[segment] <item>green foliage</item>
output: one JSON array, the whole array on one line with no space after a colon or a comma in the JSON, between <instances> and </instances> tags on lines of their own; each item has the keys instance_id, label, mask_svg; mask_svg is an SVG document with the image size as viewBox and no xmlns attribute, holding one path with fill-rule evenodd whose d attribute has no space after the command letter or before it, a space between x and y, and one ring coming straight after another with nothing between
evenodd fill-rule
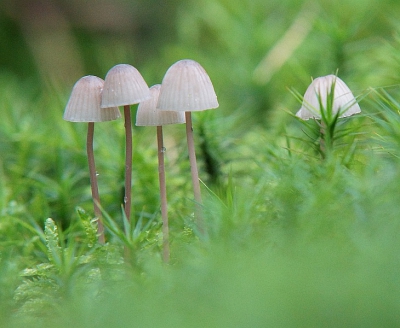
<instances>
[{"instance_id":1,"label":"green foliage","mask_svg":"<svg viewBox=\"0 0 400 328\"><path fill-rule=\"evenodd\" d=\"M47 261L36 265L31 268L25 268L20 275L24 278L14 293L14 302L18 309L16 317L18 322L21 317L23 322L42 316L45 322L50 322L56 319L62 308L59 303L62 299L81 292L84 285L100 284L103 278L107 277L112 281L118 280L123 276L122 261L116 246L112 245L103 245L100 249L97 243L97 223L82 210L78 208L79 221L76 227L71 227L67 234L61 231L54 221L50 218L45 221L44 237L47 250ZM102 274L102 270L111 264L114 268ZM99 295L100 291L95 294Z\"/></svg>"},{"instance_id":2,"label":"green foliage","mask_svg":"<svg viewBox=\"0 0 400 328\"><path fill-rule=\"evenodd\" d=\"M372 118L373 122L379 127L379 132L375 132L376 140L381 151L389 154L394 157L399 158L398 146L400 141L400 103L387 91L383 89L374 90L375 100L374 106L379 110Z\"/></svg>"},{"instance_id":3,"label":"green foliage","mask_svg":"<svg viewBox=\"0 0 400 328\"><path fill-rule=\"evenodd\" d=\"M323 159L327 160L331 156L340 156L344 165L349 165L353 160L356 142L360 139L362 132L358 132L355 124L349 125L349 119L341 117L354 103L345 104L349 107L339 108L335 114L334 109L334 100L338 97L335 93L336 79L331 85L329 90L319 90L317 94L318 108L308 108L309 104L307 104L307 99L294 90L290 90L297 100L315 115L320 116L318 119L313 119L309 122L300 118L295 117L303 126L303 131L306 137L298 139L305 142L308 147L313 150L315 154L319 154ZM321 96L323 92L326 97ZM359 101L363 97L359 97ZM325 103L323 98L326 98Z\"/></svg>"},{"instance_id":4,"label":"green foliage","mask_svg":"<svg viewBox=\"0 0 400 328\"><path fill-rule=\"evenodd\" d=\"M143 1L127 3L123 10L136 15L134 31L106 34L100 29L93 33L86 25L76 26L73 18L63 35L76 41L79 57L73 66L84 67L84 74L103 74L120 59L137 66L149 84L159 83L168 66L181 58L193 58L202 64L213 81L220 105L216 110L193 114L193 125L202 186L204 220L209 238L199 238L194 228L194 206L184 126L167 126L164 131L171 255L170 264L162 263L162 232L158 187L156 134L154 129L134 127L132 221L127 220L122 210L124 177L124 129L122 120L95 125L94 145L106 243L98 244L85 151L86 125L64 122L61 117L72 86L53 80L42 70L36 53L21 67L19 49L33 49L21 39L12 39L8 28L14 28L16 38L25 33L10 11L0 13L0 36L15 44L16 62L0 73L0 325L4 327L265 327L390 327L398 325L400 309L399 203L400 155L399 21L397 15L399 3L391 0L327 1L312 2L248 0L198 0L148 5ZM304 122L293 117L299 105L287 89L304 91L311 78L338 72L360 101L362 114L343 120L331 115L325 118L332 155L322 161L320 155L320 126L314 121ZM9 48L0 62L2 67L13 60ZM298 44L295 48L286 36L294 31ZM63 2L63 12L73 15L69 2ZM30 61L38 65L25 71ZM333 92L327 105L332 109Z\"/></svg>"}]
</instances>

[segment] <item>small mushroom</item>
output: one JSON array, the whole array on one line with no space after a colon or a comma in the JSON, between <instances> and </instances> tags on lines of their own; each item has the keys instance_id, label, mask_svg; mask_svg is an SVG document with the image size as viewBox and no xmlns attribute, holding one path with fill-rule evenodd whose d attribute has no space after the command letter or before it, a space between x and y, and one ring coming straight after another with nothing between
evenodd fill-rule
<instances>
[{"instance_id":1,"label":"small mushroom","mask_svg":"<svg viewBox=\"0 0 400 328\"><path fill-rule=\"evenodd\" d=\"M180 111L185 112L187 141L191 170L192 180L197 212L197 224L200 232L204 232L204 225L201 212L202 203L196 158L194 146L193 131L191 115L191 111L199 111L216 108L219 106L215 92L211 81L208 75L202 66L194 60L184 59L173 64L167 71L162 81L157 108L163 111Z\"/></svg>"},{"instance_id":2,"label":"small mushroom","mask_svg":"<svg viewBox=\"0 0 400 328\"><path fill-rule=\"evenodd\" d=\"M320 127L320 151L324 159L329 151L333 147L334 133L338 118L348 117L361 112L361 110L356 99L349 88L340 78L335 75L328 75L314 79L307 89L303 98L302 105L296 116L304 120L308 120L311 118L316 119Z\"/></svg>"},{"instance_id":3,"label":"small mushroom","mask_svg":"<svg viewBox=\"0 0 400 328\"><path fill-rule=\"evenodd\" d=\"M117 107L104 108L100 108L101 97L104 81L100 78L92 75L88 75L81 78L76 82L72 90L70 97L66 106L63 118L68 121L75 122L88 122L87 145L87 152L92 196L94 204L94 211L98 221L98 234L99 242L105 243L104 228L101 219L100 200L97 181L96 171L93 148L94 122L101 122L114 120L120 118L120 113Z\"/></svg>"},{"instance_id":4,"label":"small mushroom","mask_svg":"<svg viewBox=\"0 0 400 328\"><path fill-rule=\"evenodd\" d=\"M328 76L319 77L313 80L309 87L307 89L304 96L302 106L296 114L301 119L306 120L313 118L320 119L326 116L331 116L336 115L339 111L339 118L346 117L362 112L353 94L346 84L338 77L334 75L326 75ZM333 91L333 103L329 105L329 96Z\"/></svg>"},{"instance_id":5,"label":"small mushroom","mask_svg":"<svg viewBox=\"0 0 400 328\"><path fill-rule=\"evenodd\" d=\"M156 108L161 85L157 84L150 88L151 98L140 103L137 110L136 123L137 126L157 126L158 158L158 165L161 207L161 212L163 224L163 261L168 262L170 257L169 242L169 227L168 222L167 199L166 184L164 162L164 157L165 149L163 143L163 134L162 125L185 123L185 117L183 112L161 111Z\"/></svg>"},{"instance_id":6,"label":"small mushroom","mask_svg":"<svg viewBox=\"0 0 400 328\"><path fill-rule=\"evenodd\" d=\"M125 185L124 208L126 217L130 222L131 210L131 199L132 177L132 125L131 120L130 105L136 104L142 101L150 98L149 87L137 69L129 64L118 64L109 70L105 78L103 93L102 92L101 107L104 108L114 106L124 106L124 111L126 142L125 181Z\"/></svg>"}]
</instances>

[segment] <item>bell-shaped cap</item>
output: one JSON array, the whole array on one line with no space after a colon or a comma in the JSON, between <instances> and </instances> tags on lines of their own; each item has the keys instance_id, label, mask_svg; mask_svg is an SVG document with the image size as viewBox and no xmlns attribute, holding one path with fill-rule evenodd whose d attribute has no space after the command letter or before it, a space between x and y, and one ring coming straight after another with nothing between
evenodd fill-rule
<instances>
[{"instance_id":1,"label":"bell-shaped cap","mask_svg":"<svg viewBox=\"0 0 400 328\"><path fill-rule=\"evenodd\" d=\"M157 107L161 110L178 111L198 111L215 108L219 106L215 92L211 81L208 75L202 66L194 60L185 59L177 62L168 69L163 79L161 86L160 94Z\"/></svg>"},{"instance_id":2,"label":"bell-shaped cap","mask_svg":"<svg viewBox=\"0 0 400 328\"><path fill-rule=\"evenodd\" d=\"M296 115L302 119L307 120L311 118L321 118L321 110L323 110L325 114L326 112L328 96L331 92L334 83L333 95L332 114L335 115L339 112L339 117L346 117L362 112L354 96L349 88L341 79L334 75L328 75L314 79L306 91L303 100L302 106ZM322 108L320 108L319 98L321 100Z\"/></svg>"},{"instance_id":3,"label":"bell-shaped cap","mask_svg":"<svg viewBox=\"0 0 400 328\"><path fill-rule=\"evenodd\" d=\"M140 103L138 107L136 118L136 126L159 126L171 124L176 124L185 123L185 116L184 112L172 111L162 111L156 108L159 96L161 85L157 84L150 88L151 98Z\"/></svg>"},{"instance_id":4,"label":"bell-shaped cap","mask_svg":"<svg viewBox=\"0 0 400 328\"><path fill-rule=\"evenodd\" d=\"M68 121L75 122L98 122L115 120L121 117L118 107L100 108L102 89L103 91L104 80L94 75L89 75L81 78L76 82L73 88L64 112L63 118Z\"/></svg>"},{"instance_id":5,"label":"bell-shaped cap","mask_svg":"<svg viewBox=\"0 0 400 328\"><path fill-rule=\"evenodd\" d=\"M110 69L106 75L105 80L102 97L101 106L102 107L122 106L136 104L142 101L150 98L149 88L143 77L136 68L128 64L118 64Z\"/></svg>"}]
</instances>

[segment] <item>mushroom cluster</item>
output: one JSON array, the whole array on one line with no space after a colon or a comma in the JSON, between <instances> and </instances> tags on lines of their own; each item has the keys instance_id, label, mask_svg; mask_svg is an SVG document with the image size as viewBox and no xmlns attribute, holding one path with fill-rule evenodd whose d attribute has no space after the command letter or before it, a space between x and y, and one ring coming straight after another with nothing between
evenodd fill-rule
<instances>
[{"instance_id":1,"label":"mushroom cluster","mask_svg":"<svg viewBox=\"0 0 400 328\"><path fill-rule=\"evenodd\" d=\"M127 64L119 64L111 68L106 75L105 80L94 76L87 76L80 79L74 86L64 113L64 119L70 122L88 122L87 151L91 186L95 217L98 221L98 236L100 244L105 242L104 230L101 217L101 209L93 150L94 122L114 120L121 117L118 107L123 106L125 126L125 181L124 214L129 222L131 215L132 161L133 154L132 143L131 105L138 104L136 126L157 126L157 134L161 212L163 225L163 259L168 263L170 255L168 236L169 235L167 205L166 184L165 179L163 133L162 129L163 125L186 123L186 132L194 196L196 207L195 212L197 220L197 227L200 233L205 231L201 210L202 202L194 145L191 112L215 108L219 106L211 80L202 66L194 60L185 59L177 62L168 69L161 83L150 88L136 68Z\"/></svg>"}]
</instances>

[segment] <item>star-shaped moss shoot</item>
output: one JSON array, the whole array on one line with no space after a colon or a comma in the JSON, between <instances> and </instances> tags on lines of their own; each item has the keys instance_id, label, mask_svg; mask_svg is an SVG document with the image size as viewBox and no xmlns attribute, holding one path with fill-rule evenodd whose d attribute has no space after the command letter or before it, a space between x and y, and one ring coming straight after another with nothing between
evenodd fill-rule
<instances>
[{"instance_id":1,"label":"star-shaped moss shoot","mask_svg":"<svg viewBox=\"0 0 400 328\"><path fill-rule=\"evenodd\" d=\"M160 91L161 85L157 84L150 88L151 95L151 99L144 101L139 104L136 119L136 126L157 126L158 160L159 184L160 190L161 212L163 224L163 261L168 262L170 257L169 242L169 228L168 221L167 198L166 183L164 163L164 156L165 150L163 142L163 127L164 125L185 123L185 116L183 112L165 111L161 111L156 108Z\"/></svg>"},{"instance_id":2,"label":"star-shaped moss shoot","mask_svg":"<svg viewBox=\"0 0 400 328\"><path fill-rule=\"evenodd\" d=\"M321 135L320 144L321 153L325 158L326 152L331 149L333 144L337 122L339 118L347 117L362 112L354 95L345 83L340 78L335 75L328 75L314 79L306 91L302 100L302 105L296 116L304 120L315 119L319 122Z\"/></svg>"},{"instance_id":3,"label":"star-shaped moss shoot","mask_svg":"<svg viewBox=\"0 0 400 328\"><path fill-rule=\"evenodd\" d=\"M90 75L83 77L76 82L72 90L70 97L66 106L63 118L68 121L75 122L88 122L87 145L87 153L90 177L92 197L93 198L95 215L98 220L98 234L99 242L105 243L104 228L101 220L100 199L98 189L96 169L93 148L94 122L101 122L114 120L120 118L120 113L117 107L103 108L100 107L101 98L104 82L101 78Z\"/></svg>"},{"instance_id":4,"label":"star-shaped moss shoot","mask_svg":"<svg viewBox=\"0 0 400 328\"><path fill-rule=\"evenodd\" d=\"M202 234L204 231L204 225L202 215L202 202L198 172L194 146L193 131L191 115L191 111L199 111L216 108L219 106L215 92L211 81L207 73L201 65L194 60L184 59L173 64L167 71L162 81L157 108L162 111L178 111L185 112L187 141L190 162L193 187L196 204L197 227Z\"/></svg>"},{"instance_id":5,"label":"star-shaped moss shoot","mask_svg":"<svg viewBox=\"0 0 400 328\"><path fill-rule=\"evenodd\" d=\"M136 68L127 64L118 64L110 69L106 76L102 96L101 107L122 106L124 107L124 112L126 139L125 180L125 185L124 208L126 217L130 222L131 210L131 199L132 177L132 129L130 105L137 104L145 100L150 98L150 93L149 88L142 76Z\"/></svg>"}]
</instances>

